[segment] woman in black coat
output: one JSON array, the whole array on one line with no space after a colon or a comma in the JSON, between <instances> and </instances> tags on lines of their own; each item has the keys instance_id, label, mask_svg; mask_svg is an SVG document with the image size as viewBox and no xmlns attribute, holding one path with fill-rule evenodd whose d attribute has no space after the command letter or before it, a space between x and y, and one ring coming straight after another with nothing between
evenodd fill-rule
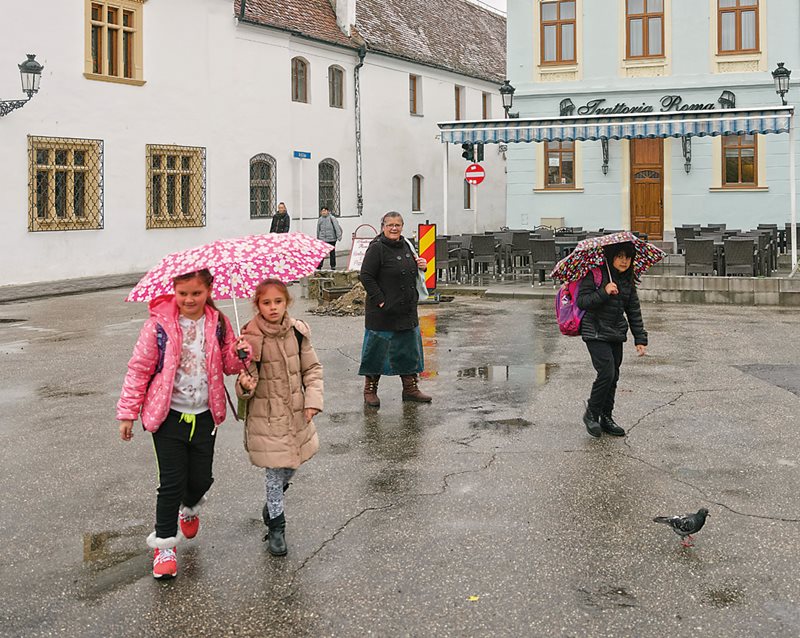
<instances>
[{"instance_id":1,"label":"woman in black coat","mask_svg":"<svg viewBox=\"0 0 800 638\"><path fill-rule=\"evenodd\" d=\"M601 285L597 288L591 271L584 277L578 287L577 306L586 312L581 321L581 335L587 347L597 374L583 419L588 433L597 439L604 432L616 436L625 436L625 430L616 423L612 416L623 351L622 344L626 341L629 326L633 335L637 353L641 356L645 354L648 341L648 336L643 323L639 301L633 276L633 260L635 256L635 246L630 241L606 246L604 250L607 267L602 270L603 276Z\"/></svg>"},{"instance_id":2,"label":"woman in black coat","mask_svg":"<svg viewBox=\"0 0 800 638\"><path fill-rule=\"evenodd\" d=\"M365 318L365 331L359 375L365 376L364 397L365 404L372 407L380 407L380 401L377 395L378 383L382 375L400 375L403 384L402 399L410 401L429 402L433 399L419 390L417 376L424 368L423 352L417 310L419 295L416 284L419 270L427 268L427 261L417 256L410 243L402 236L403 218L398 212L389 212L381 219L381 233L370 244L366 251L360 272L360 279L366 291Z\"/></svg>"}]
</instances>

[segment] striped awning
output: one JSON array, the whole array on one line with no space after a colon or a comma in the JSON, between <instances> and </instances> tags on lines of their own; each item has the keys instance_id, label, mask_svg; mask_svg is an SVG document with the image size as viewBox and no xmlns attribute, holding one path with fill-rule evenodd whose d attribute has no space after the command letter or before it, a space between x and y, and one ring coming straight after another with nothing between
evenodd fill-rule
<instances>
[{"instance_id":1,"label":"striped awning","mask_svg":"<svg viewBox=\"0 0 800 638\"><path fill-rule=\"evenodd\" d=\"M519 119L444 122L437 124L441 130L441 141L460 144L468 142L501 143L646 138L654 138L783 133L789 133L793 106L775 106L756 109L741 108L717 110L676 111L640 114L628 114L589 116L571 116Z\"/></svg>"}]
</instances>

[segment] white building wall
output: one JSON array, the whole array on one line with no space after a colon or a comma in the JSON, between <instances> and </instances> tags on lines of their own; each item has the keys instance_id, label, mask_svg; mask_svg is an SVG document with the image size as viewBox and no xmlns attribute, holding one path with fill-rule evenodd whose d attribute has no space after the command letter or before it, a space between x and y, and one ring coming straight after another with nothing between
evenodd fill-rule
<instances>
[{"instance_id":1,"label":"white building wall","mask_svg":"<svg viewBox=\"0 0 800 638\"><path fill-rule=\"evenodd\" d=\"M437 121L453 118L453 84L468 86L467 117L480 117L480 91L497 91L491 84L369 53L362 71L362 105L364 188L364 215L357 217L355 121L353 71L359 59L355 51L302 39L275 30L236 23L230 0L175 0L144 3L144 87L90 80L83 77L85 28L84 5L79 1L40 0L35 23L29 20L29 9L18 2L5 9L0 28L0 97L16 100L20 80L15 66L31 52L45 68L39 93L24 107L0 119L0 212L4 224L0 237L0 285L142 271L151 267L163 254L220 238L268 231L270 221L249 219L249 158L266 152L277 160L277 200L285 202L293 217L292 230L300 230L299 213L303 211L303 230L313 234L318 210L317 163L328 157L340 165L340 196L344 239L337 248L349 251L351 233L360 223L376 224L381 214L391 209L405 213L410 235L420 221L442 222L442 146L435 137ZM104 226L102 230L28 232L28 135L100 139L104 142ZM206 227L146 230L146 143L206 147ZM495 157L487 163L498 176L481 202L481 228L499 227L505 221L505 195L502 163ZM459 149L450 151L451 232L471 229L471 216L462 209L463 162ZM310 63L310 104L291 102L290 60L298 54ZM329 107L327 69L334 63L345 70L345 102L343 110ZM410 72L423 76L425 109L423 118L408 115L408 76ZM410 216L412 175L424 175L423 212ZM293 159L293 150L311 151L312 160ZM497 109L500 95L493 95Z\"/></svg>"}]
</instances>

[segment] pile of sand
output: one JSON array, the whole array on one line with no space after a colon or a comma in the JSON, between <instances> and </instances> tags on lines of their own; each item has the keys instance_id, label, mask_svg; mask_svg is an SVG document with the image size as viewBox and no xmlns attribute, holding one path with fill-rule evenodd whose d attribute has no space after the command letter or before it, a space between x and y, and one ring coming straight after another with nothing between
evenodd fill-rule
<instances>
[{"instance_id":1,"label":"pile of sand","mask_svg":"<svg viewBox=\"0 0 800 638\"><path fill-rule=\"evenodd\" d=\"M309 310L310 313L318 315L339 316L360 316L364 314L366 294L362 284L358 281L351 290L340 297L329 302L321 301L318 307Z\"/></svg>"}]
</instances>

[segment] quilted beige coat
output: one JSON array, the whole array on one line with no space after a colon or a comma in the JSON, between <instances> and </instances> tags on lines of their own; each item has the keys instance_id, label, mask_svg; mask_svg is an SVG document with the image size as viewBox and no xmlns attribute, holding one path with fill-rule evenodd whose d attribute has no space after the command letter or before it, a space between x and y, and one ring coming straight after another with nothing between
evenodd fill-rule
<instances>
[{"instance_id":1,"label":"quilted beige coat","mask_svg":"<svg viewBox=\"0 0 800 638\"><path fill-rule=\"evenodd\" d=\"M242 334L252 347L253 361L248 369L252 375L258 374L258 383L248 403L244 434L244 443L252 464L259 467L296 469L318 451L319 443L314 423L305 421L304 408L323 409L323 370L311 342L309 328L304 322L291 319L287 313L280 325L270 325L258 316L243 327ZM301 350L299 352L295 328L303 335ZM236 391L241 398L247 396L237 382Z\"/></svg>"}]
</instances>

